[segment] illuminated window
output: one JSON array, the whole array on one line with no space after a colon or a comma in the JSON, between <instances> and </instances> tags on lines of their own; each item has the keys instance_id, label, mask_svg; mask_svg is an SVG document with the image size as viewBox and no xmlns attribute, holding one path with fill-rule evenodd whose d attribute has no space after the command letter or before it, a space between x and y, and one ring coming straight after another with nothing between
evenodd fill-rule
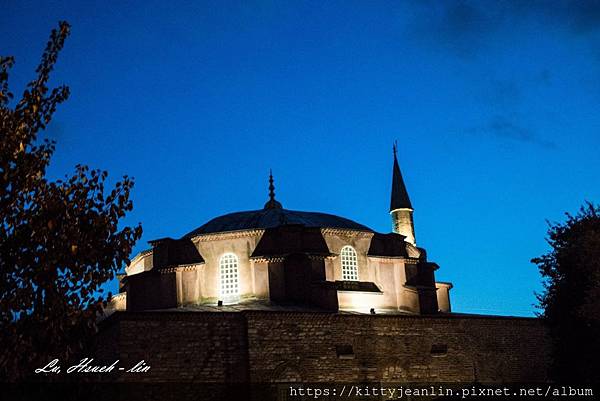
<instances>
[{"instance_id":1,"label":"illuminated window","mask_svg":"<svg viewBox=\"0 0 600 401\"><path fill-rule=\"evenodd\" d=\"M344 246L342 249L340 254L341 256L342 278L343 280L358 281L358 271L357 254L355 250L350 246Z\"/></svg>"},{"instance_id":2,"label":"illuminated window","mask_svg":"<svg viewBox=\"0 0 600 401\"><path fill-rule=\"evenodd\" d=\"M236 255L232 253L225 253L220 259L220 293L226 302L236 300L239 294L238 265L238 259Z\"/></svg>"}]
</instances>

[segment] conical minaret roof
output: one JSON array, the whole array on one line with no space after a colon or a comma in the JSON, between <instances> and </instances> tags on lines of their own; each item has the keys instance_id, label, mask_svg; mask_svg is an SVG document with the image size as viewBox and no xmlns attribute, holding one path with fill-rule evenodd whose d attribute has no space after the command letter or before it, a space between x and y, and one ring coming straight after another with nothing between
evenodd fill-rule
<instances>
[{"instance_id":1,"label":"conical minaret roof","mask_svg":"<svg viewBox=\"0 0 600 401\"><path fill-rule=\"evenodd\" d=\"M393 170L393 174L391 195L390 212L394 210L401 209L412 209L412 205L405 185L403 179L399 166L397 158L397 147L394 143L393 150L394 157Z\"/></svg>"}]
</instances>

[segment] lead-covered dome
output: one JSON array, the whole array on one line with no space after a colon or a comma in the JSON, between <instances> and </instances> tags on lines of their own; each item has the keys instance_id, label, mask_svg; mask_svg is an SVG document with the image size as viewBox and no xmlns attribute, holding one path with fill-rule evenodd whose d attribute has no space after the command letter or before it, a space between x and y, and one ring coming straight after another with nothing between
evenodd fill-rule
<instances>
[{"instance_id":1,"label":"lead-covered dome","mask_svg":"<svg viewBox=\"0 0 600 401\"><path fill-rule=\"evenodd\" d=\"M297 224L308 227L350 229L355 230L373 232L370 228L346 218L330 214L315 212L294 211L281 208L266 208L260 210L237 212L217 217L209 221L200 227L187 234L185 237L188 238L203 234L224 232L257 229L263 229L272 228L284 225Z\"/></svg>"}]
</instances>

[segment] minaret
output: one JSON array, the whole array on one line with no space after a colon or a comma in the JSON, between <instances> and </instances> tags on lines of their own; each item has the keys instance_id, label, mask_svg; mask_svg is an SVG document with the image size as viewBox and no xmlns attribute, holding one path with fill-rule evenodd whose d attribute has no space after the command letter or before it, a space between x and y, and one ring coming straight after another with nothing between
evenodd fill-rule
<instances>
[{"instance_id":1,"label":"minaret","mask_svg":"<svg viewBox=\"0 0 600 401\"><path fill-rule=\"evenodd\" d=\"M404 240L416 246L413 217L413 209L400 170L397 158L397 146L394 142L393 149L394 160L393 167L393 175L391 197L390 212L392 219L393 232L400 234L406 237Z\"/></svg>"}]
</instances>

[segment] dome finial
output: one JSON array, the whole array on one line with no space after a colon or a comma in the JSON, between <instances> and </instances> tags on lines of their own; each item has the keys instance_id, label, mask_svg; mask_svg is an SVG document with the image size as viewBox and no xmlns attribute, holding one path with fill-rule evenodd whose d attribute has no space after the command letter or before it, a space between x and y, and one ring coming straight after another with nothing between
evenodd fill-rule
<instances>
[{"instance_id":1,"label":"dome finial","mask_svg":"<svg viewBox=\"0 0 600 401\"><path fill-rule=\"evenodd\" d=\"M275 200L275 192L274 181L272 173L272 169L270 169L269 174L269 201L265 204L264 209L280 208L281 210L282 206L281 203Z\"/></svg>"},{"instance_id":2,"label":"dome finial","mask_svg":"<svg viewBox=\"0 0 600 401\"><path fill-rule=\"evenodd\" d=\"M270 169L269 176L269 195L270 201L273 201L275 198L275 194L274 190L275 188L273 182L274 184L274 182L272 174L272 169Z\"/></svg>"}]
</instances>

